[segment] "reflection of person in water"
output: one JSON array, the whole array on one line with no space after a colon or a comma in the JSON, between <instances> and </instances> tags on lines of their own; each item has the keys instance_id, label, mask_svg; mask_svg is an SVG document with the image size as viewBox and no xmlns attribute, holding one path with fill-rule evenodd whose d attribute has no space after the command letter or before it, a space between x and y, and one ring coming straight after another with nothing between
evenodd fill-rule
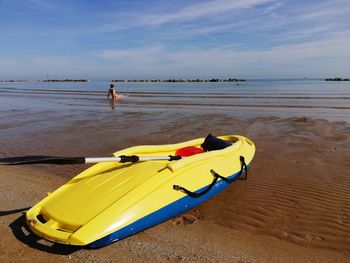
<instances>
[{"instance_id":1,"label":"reflection of person in water","mask_svg":"<svg viewBox=\"0 0 350 263\"><path fill-rule=\"evenodd\" d=\"M111 95L112 99L114 99L118 98L118 94L117 96L114 84L110 84L110 88L109 88L107 97L108 99Z\"/></svg>"},{"instance_id":2,"label":"reflection of person in water","mask_svg":"<svg viewBox=\"0 0 350 263\"><path fill-rule=\"evenodd\" d=\"M116 106L116 102L117 100L116 99L112 99L108 101L110 106L112 110L114 110Z\"/></svg>"}]
</instances>

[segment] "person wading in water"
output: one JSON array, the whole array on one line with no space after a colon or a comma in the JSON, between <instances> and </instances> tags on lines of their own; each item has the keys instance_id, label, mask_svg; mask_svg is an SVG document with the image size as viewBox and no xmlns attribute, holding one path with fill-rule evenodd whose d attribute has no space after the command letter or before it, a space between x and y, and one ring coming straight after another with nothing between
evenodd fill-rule
<instances>
[{"instance_id":1,"label":"person wading in water","mask_svg":"<svg viewBox=\"0 0 350 263\"><path fill-rule=\"evenodd\" d=\"M111 95L112 99L117 99L118 97L118 95L116 93L115 86L114 84L110 84L110 88L109 88L107 97L108 99Z\"/></svg>"}]
</instances>

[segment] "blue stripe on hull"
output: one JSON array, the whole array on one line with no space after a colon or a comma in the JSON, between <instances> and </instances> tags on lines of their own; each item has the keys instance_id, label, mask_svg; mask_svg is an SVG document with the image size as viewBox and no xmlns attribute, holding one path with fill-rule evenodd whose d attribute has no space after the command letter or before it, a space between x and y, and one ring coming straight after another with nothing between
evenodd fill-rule
<instances>
[{"instance_id":1,"label":"blue stripe on hull","mask_svg":"<svg viewBox=\"0 0 350 263\"><path fill-rule=\"evenodd\" d=\"M96 248L101 247L116 241L120 240L149 228L155 225L159 224L184 212L200 204L214 196L228 187L230 184L225 182L222 180L218 180L214 187L206 194L197 198L186 196L156 211L123 228L117 231L90 244L89 243L89 247ZM227 177L230 179L238 179L240 172L239 172ZM196 192L200 192L204 190L208 186L206 186L196 191Z\"/></svg>"}]
</instances>

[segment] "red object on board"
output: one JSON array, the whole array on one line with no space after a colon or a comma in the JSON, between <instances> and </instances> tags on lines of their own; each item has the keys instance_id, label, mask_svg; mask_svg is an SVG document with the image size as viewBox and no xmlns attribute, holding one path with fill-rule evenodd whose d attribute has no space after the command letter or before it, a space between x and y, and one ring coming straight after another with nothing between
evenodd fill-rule
<instances>
[{"instance_id":1,"label":"red object on board","mask_svg":"<svg viewBox=\"0 0 350 263\"><path fill-rule=\"evenodd\" d=\"M175 155L184 157L191 156L197 154L202 153L205 151L201 148L200 148L193 146L189 146L187 147L181 148L176 151Z\"/></svg>"}]
</instances>

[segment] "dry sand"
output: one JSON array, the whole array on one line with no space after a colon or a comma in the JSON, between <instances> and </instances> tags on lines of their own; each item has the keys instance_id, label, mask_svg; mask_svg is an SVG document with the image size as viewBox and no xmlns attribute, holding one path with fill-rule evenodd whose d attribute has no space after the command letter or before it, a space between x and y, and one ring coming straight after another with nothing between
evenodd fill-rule
<instances>
[{"instance_id":1,"label":"dry sand","mask_svg":"<svg viewBox=\"0 0 350 263\"><path fill-rule=\"evenodd\" d=\"M26 229L23 213L31 206L86 167L81 165L77 166L39 165L16 167L0 166L0 262L287 262L350 262L350 137L350 125L346 123L337 123L306 118L296 118L284 119L275 117L239 120L225 114L205 115L199 113L157 117L150 113L125 113L122 117L111 119L105 116L98 118L98 114L75 118L67 118L63 121L48 120L45 114L27 119L21 118L21 112L14 111L10 117L12 121L0 120L0 157L17 155L44 154L73 156L80 155L86 156L107 155L119 149L133 145L173 143L204 136L211 131L214 135L235 134L245 135L255 142L257 150L247 181L238 181L214 198L178 217L131 237L100 249L72 248L39 240Z\"/></svg>"}]
</instances>

